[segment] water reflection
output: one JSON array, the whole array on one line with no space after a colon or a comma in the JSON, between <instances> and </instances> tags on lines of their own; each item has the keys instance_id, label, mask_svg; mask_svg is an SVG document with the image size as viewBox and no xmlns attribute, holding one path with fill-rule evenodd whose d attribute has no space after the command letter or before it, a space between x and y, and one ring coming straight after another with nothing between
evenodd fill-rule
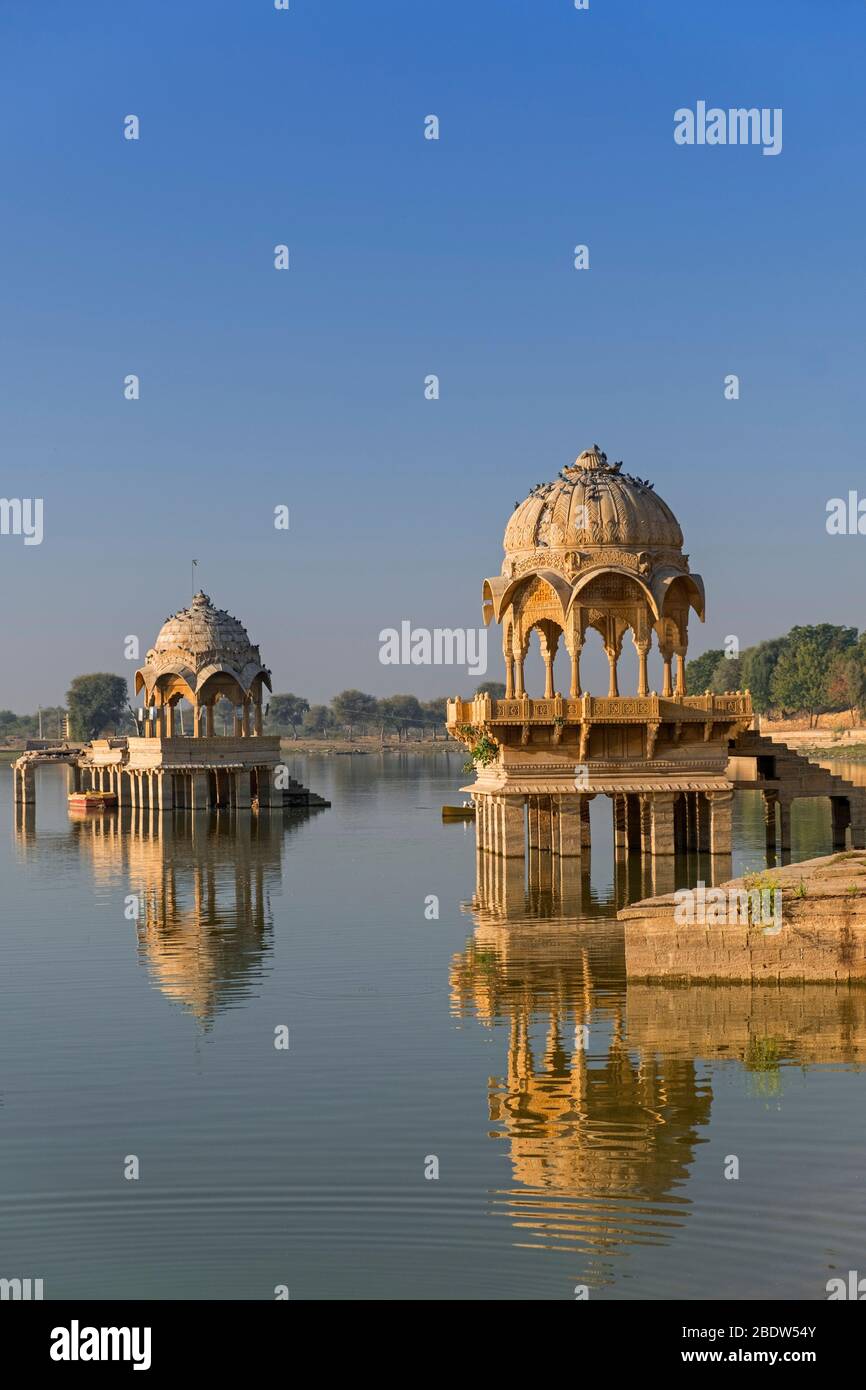
<instances>
[{"instance_id":1,"label":"water reflection","mask_svg":"<svg viewBox=\"0 0 866 1390\"><path fill-rule=\"evenodd\" d=\"M84 813L70 818L70 836L36 840L31 819L17 819L18 852L51 847L52 854L68 853L70 842L89 863L94 886L115 893L119 915L135 929L140 957L157 989L191 1014L208 1030L218 1014L256 994L266 973L273 948L273 917L270 899L281 891L284 840L312 815L310 811L300 810L257 816L218 811L195 815L179 813L167 817L145 808L105 814Z\"/></svg>"},{"instance_id":2,"label":"water reflection","mask_svg":"<svg viewBox=\"0 0 866 1390\"><path fill-rule=\"evenodd\" d=\"M488 1080L489 1139L506 1147L511 1181L491 1194L492 1211L508 1215L518 1245L578 1252L582 1257L578 1277L593 1289L612 1285L621 1277L629 1247L671 1243L691 1211L688 1188L700 1143L706 1142L718 1063L740 1068L745 1096L780 1101L786 1068L834 1065L857 1068L866 1058L866 991L828 986L659 986L626 982L622 929L584 872L565 872L555 859L527 866L479 855L475 894L467 909L475 924L471 938L451 963L452 1011L502 1033L500 1070ZM614 898L641 885L640 864L617 874ZM678 864L675 879L694 870Z\"/></svg>"}]
</instances>

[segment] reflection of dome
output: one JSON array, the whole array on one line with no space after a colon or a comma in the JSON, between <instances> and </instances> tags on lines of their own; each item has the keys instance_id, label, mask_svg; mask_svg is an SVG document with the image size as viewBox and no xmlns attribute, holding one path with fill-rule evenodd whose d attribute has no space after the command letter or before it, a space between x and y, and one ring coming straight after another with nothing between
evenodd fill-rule
<instances>
[{"instance_id":1,"label":"reflection of dome","mask_svg":"<svg viewBox=\"0 0 866 1390\"><path fill-rule=\"evenodd\" d=\"M175 683L162 681L167 693L178 693L193 701L195 696L203 697L205 684L218 674L230 679L235 702L254 690L260 693L262 682L270 688L270 673L262 664L259 647L252 644L244 626L226 611L214 608L210 597L200 591L194 597L190 606L167 619L147 655L144 666L136 674L136 690L145 689L148 700L162 676L176 677ZM230 690L225 680L217 688Z\"/></svg>"},{"instance_id":2,"label":"reflection of dome","mask_svg":"<svg viewBox=\"0 0 866 1390\"><path fill-rule=\"evenodd\" d=\"M638 547L653 546L679 550L683 543L682 533L674 514L648 483L621 472L621 463L609 464L606 456L595 444L592 449L583 452L571 467L563 469L558 481L537 486L526 500L516 508L506 528L504 545L507 556L517 556L541 549L566 550L576 547L620 545Z\"/></svg>"}]
</instances>

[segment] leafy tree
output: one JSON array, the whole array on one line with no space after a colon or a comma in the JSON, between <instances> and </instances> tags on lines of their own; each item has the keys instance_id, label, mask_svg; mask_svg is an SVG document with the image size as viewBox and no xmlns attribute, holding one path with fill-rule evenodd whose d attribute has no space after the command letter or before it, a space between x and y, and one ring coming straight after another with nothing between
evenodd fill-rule
<instances>
[{"instance_id":1,"label":"leafy tree","mask_svg":"<svg viewBox=\"0 0 866 1390\"><path fill-rule=\"evenodd\" d=\"M434 742L437 737L437 731L445 725L447 714L447 703L448 697L442 696L422 703L422 711L425 724L431 728Z\"/></svg>"},{"instance_id":2,"label":"leafy tree","mask_svg":"<svg viewBox=\"0 0 866 1390\"><path fill-rule=\"evenodd\" d=\"M693 694L703 694L706 690L711 688L711 680L718 665L725 657L724 649L712 649L686 663L685 678L688 691Z\"/></svg>"},{"instance_id":3,"label":"leafy tree","mask_svg":"<svg viewBox=\"0 0 866 1390\"><path fill-rule=\"evenodd\" d=\"M302 726L305 732L312 736L326 736L335 726L336 722L332 711L326 705L313 705L303 714Z\"/></svg>"},{"instance_id":4,"label":"leafy tree","mask_svg":"<svg viewBox=\"0 0 866 1390\"><path fill-rule=\"evenodd\" d=\"M774 704L778 705L784 712L793 713L804 711L809 715L809 728L813 726L815 712L827 706L827 661L818 639L812 635L787 643L776 664L771 680L771 696Z\"/></svg>"},{"instance_id":5,"label":"leafy tree","mask_svg":"<svg viewBox=\"0 0 866 1390\"><path fill-rule=\"evenodd\" d=\"M297 739L297 730L309 708L309 702L304 698L289 693L272 695L269 702L267 721L269 731L277 731L291 727L293 738Z\"/></svg>"},{"instance_id":6,"label":"leafy tree","mask_svg":"<svg viewBox=\"0 0 866 1390\"><path fill-rule=\"evenodd\" d=\"M742 688L749 690L755 710L759 713L766 713L770 708L772 699L771 692L772 675L778 660L786 645L787 638L782 637L764 641L746 649L741 654L740 661Z\"/></svg>"},{"instance_id":7,"label":"leafy tree","mask_svg":"<svg viewBox=\"0 0 866 1390\"><path fill-rule=\"evenodd\" d=\"M721 694L742 688L741 679L741 659L725 656L719 661L711 674L709 688L715 694Z\"/></svg>"},{"instance_id":8,"label":"leafy tree","mask_svg":"<svg viewBox=\"0 0 866 1390\"><path fill-rule=\"evenodd\" d=\"M366 694L356 689L348 689L332 698L331 707L337 723L346 727L350 739L353 735L355 727L368 725L376 719L378 710L378 702L372 695Z\"/></svg>"},{"instance_id":9,"label":"leafy tree","mask_svg":"<svg viewBox=\"0 0 866 1390\"><path fill-rule=\"evenodd\" d=\"M478 686L475 695L481 695L488 694L493 700L505 698L505 683L494 681L487 681Z\"/></svg>"},{"instance_id":10,"label":"leafy tree","mask_svg":"<svg viewBox=\"0 0 866 1390\"><path fill-rule=\"evenodd\" d=\"M127 681L123 678L107 673L95 673L76 677L72 682L66 698L69 712L72 737L85 741L98 737L105 729L115 730L125 721L128 698Z\"/></svg>"},{"instance_id":11,"label":"leafy tree","mask_svg":"<svg viewBox=\"0 0 866 1390\"><path fill-rule=\"evenodd\" d=\"M386 725L397 729L398 740L402 740L409 726L423 723L423 711L419 701L415 695L394 695L383 699L378 702L383 729Z\"/></svg>"},{"instance_id":12,"label":"leafy tree","mask_svg":"<svg viewBox=\"0 0 866 1390\"><path fill-rule=\"evenodd\" d=\"M838 708L846 708L850 710L852 728L855 724L856 710L866 702L866 671L864 667L862 647L836 653L831 662L827 678L827 696L831 703Z\"/></svg>"}]
</instances>

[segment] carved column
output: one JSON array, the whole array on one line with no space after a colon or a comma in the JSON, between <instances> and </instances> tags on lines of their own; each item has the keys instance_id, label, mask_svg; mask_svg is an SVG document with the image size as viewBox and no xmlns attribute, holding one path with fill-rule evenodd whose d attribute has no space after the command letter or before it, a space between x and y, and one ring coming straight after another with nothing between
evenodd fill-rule
<instances>
[{"instance_id":1,"label":"carved column","mask_svg":"<svg viewBox=\"0 0 866 1390\"><path fill-rule=\"evenodd\" d=\"M615 697L619 695L617 673L618 650L616 646L610 646L606 645L605 648L609 663L609 684L608 697Z\"/></svg>"},{"instance_id":2,"label":"carved column","mask_svg":"<svg viewBox=\"0 0 866 1390\"><path fill-rule=\"evenodd\" d=\"M207 810L209 806L209 780L207 772L193 772L191 776L191 790L192 810L198 812Z\"/></svg>"},{"instance_id":3,"label":"carved column","mask_svg":"<svg viewBox=\"0 0 866 1390\"><path fill-rule=\"evenodd\" d=\"M687 647L683 646L678 646L675 650L677 658L676 693L677 697L682 699L686 694L685 667Z\"/></svg>"},{"instance_id":4,"label":"carved column","mask_svg":"<svg viewBox=\"0 0 866 1390\"><path fill-rule=\"evenodd\" d=\"M624 854L627 849L627 807L625 794L616 793L612 796L614 824L614 845L616 854Z\"/></svg>"},{"instance_id":5,"label":"carved column","mask_svg":"<svg viewBox=\"0 0 866 1390\"><path fill-rule=\"evenodd\" d=\"M505 669L505 698L510 699L514 697L514 658L512 646L512 630L509 626L503 633L503 653Z\"/></svg>"},{"instance_id":6,"label":"carved column","mask_svg":"<svg viewBox=\"0 0 866 1390\"><path fill-rule=\"evenodd\" d=\"M538 797L538 849L544 853L550 853L552 848L551 802L549 796Z\"/></svg>"},{"instance_id":7,"label":"carved column","mask_svg":"<svg viewBox=\"0 0 866 1390\"><path fill-rule=\"evenodd\" d=\"M634 644L637 651L639 664L637 693L639 697L645 697L649 694L648 677L648 654L651 642L647 639L640 639L634 637Z\"/></svg>"},{"instance_id":8,"label":"carved column","mask_svg":"<svg viewBox=\"0 0 866 1390\"><path fill-rule=\"evenodd\" d=\"M590 802L593 797L583 794L579 796L580 806L581 832L581 847L587 850L591 850L591 835Z\"/></svg>"},{"instance_id":9,"label":"carved column","mask_svg":"<svg viewBox=\"0 0 866 1390\"><path fill-rule=\"evenodd\" d=\"M671 698L673 694L672 679L672 649L668 647L660 648L663 660L663 675L662 696L666 698Z\"/></svg>"}]
</instances>

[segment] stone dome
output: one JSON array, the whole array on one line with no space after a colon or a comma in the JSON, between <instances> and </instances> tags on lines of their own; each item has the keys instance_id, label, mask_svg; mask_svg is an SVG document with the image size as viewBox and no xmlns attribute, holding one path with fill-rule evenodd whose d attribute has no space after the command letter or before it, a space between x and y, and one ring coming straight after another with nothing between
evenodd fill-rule
<instances>
[{"instance_id":1,"label":"stone dome","mask_svg":"<svg viewBox=\"0 0 866 1390\"><path fill-rule=\"evenodd\" d=\"M207 684L222 676L229 677L240 696L245 696L259 679L270 689L270 672L262 664L259 647L252 643L242 623L225 610L215 608L209 596L199 590L188 608L181 610L166 620L146 657L144 666L136 673L136 691L144 689L149 697L162 678L174 677L183 682L183 692L190 697L199 695Z\"/></svg>"},{"instance_id":2,"label":"stone dome","mask_svg":"<svg viewBox=\"0 0 866 1390\"><path fill-rule=\"evenodd\" d=\"M229 658L231 662L251 651L259 652L252 645L246 630L240 622L225 610L216 609L208 595L200 591L193 598L191 605L168 618L161 628L152 648L152 653L180 652L194 656L209 656L213 659Z\"/></svg>"},{"instance_id":3,"label":"stone dome","mask_svg":"<svg viewBox=\"0 0 866 1390\"><path fill-rule=\"evenodd\" d=\"M683 536L675 515L649 482L622 472L622 463L609 463L606 454L596 445L580 454L573 465L563 469L557 481L536 485L526 500L516 506L504 533L506 559L545 550L562 551L600 547L620 546L635 550L681 551Z\"/></svg>"}]
</instances>

